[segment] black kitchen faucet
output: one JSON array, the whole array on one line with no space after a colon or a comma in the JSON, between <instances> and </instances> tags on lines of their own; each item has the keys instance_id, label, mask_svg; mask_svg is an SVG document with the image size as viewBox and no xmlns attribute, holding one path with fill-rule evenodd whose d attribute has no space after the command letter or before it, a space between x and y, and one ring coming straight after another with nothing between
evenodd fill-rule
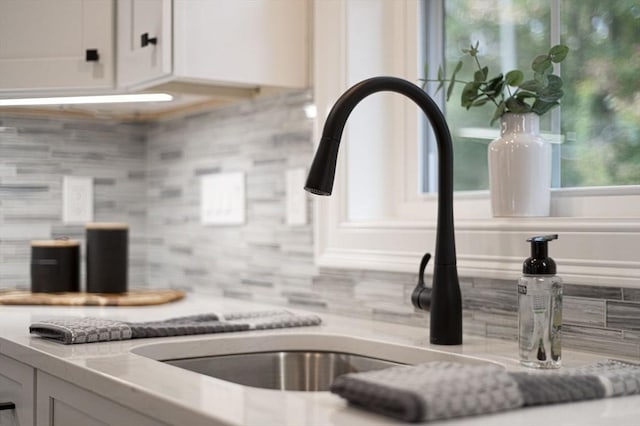
<instances>
[{"instance_id":1,"label":"black kitchen faucet","mask_svg":"<svg viewBox=\"0 0 640 426\"><path fill-rule=\"evenodd\" d=\"M453 345L462 344L462 317L461 296L457 272L453 216L453 151L450 133L444 117L437 105L421 88L410 82L399 78L382 76L368 79L353 86L338 99L327 117L320 142L309 173L305 187L307 191L319 195L331 195L334 179L340 141L347 118L358 103L371 94L383 91L389 91L399 93L413 100L427 116L436 137L439 163L438 186L438 206L436 243L432 289L427 288L421 278L412 295L412 303L417 308L430 311L430 340L432 344ZM426 255L421 266L422 271L430 256Z\"/></svg>"}]
</instances>

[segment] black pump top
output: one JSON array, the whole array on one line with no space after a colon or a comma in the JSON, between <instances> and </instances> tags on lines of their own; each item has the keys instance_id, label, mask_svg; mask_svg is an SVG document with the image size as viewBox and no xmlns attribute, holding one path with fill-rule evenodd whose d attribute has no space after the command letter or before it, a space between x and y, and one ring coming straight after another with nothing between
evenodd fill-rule
<instances>
[{"instance_id":1,"label":"black pump top","mask_svg":"<svg viewBox=\"0 0 640 426\"><path fill-rule=\"evenodd\" d=\"M556 275L556 265L554 260L548 256L548 242L559 238L557 234L552 235L536 236L527 239L527 241L531 243L531 256L524 261L523 266L523 273L527 275Z\"/></svg>"}]
</instances>

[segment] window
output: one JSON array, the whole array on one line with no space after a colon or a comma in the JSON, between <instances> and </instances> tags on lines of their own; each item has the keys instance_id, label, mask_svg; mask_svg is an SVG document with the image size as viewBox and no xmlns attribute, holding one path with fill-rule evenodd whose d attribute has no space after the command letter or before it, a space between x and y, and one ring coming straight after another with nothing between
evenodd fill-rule
<instances>
[{"instance_id":1,"label":"window","mask_svg":"<svg viewBox=\"0 0 640 426\"><path fill-rule=\"evenodd\" d=\"M640 184L640 86L637 79L640 66L640 4L636 1L617 0L605 2L595 0L538 2L531 0L449 0L444 2L444 49L432 44L428 47L437 49L430 57L444 56L445 67L451 69L462 56L461 49L479 41L482 60L493 73L506 72L514 68L529 70L531 60L535 55L546 52L551 45L560 42L570 47L570 55L561 66L565 94L561 106L544 117L540 130L550 134L547 138L554 143L554 187L585 187ZM455 188L462 191L488 189L486 146L499 132L487 126L492 111L475 108L468 111L459 106L460 85L444 108L453 135L455 163L462 166L455 169ZM442 18L428 10L426 21L431 24ZM421 190L428 193L434 187L425 179ZM426 157L422 176L428 176L429 161ZM464 69L469 75L474 71L472 63L467 63Z\"/></svg>"},{"instance_id":2,"label":"window","mask_svg":"<svg viewBox=\"0 0 640 426\"><path fill-rule=\"evenodd\" d=\"M578 124L584 117L580 99L572 101L565 95L565 104L576 105L573 121L558 110L543 123L548 130L564 136L563 144L557 146L558 173L557 188L552 194L552 217L499 219L491 217L486 186L486 144L492 139L487 118L470 116L467 110L457 119L452 103L445 106L450 126L456 135L454 154L467 160L456 158L455 221L459 276L516 277L521 273L521 262L527 255L526 237L540 233L560 233L560 240L554 244L554 255L566 280L573 283L640 286L640 258L636 255L640 242L640 191L637 185L565 188L592 185L590 168L581 175L568 171L576 169L576 149L568 149L586 140L598 145L595 135L604 134L590 121L586 126L591 139L579 136ZM413 103L397 95L376 94L366 99L353 111L342 139L333 197L315 199L316 234L315 239L316 260L320 266L415 272L422 254L435 248L437 196L428 192L423 177L433 174L436 153L419 143L421 113ZM459 4L460 19L477 19L475 34L470 34L471 22L458 30L464 46L481 31L487 32L479 42L488 46L501 39L500 31L526 32L530 39L524 46L536 53L546 49L566 31L559 23L557 34L552 24L566 18L562 6L573 7L575 2L552 0L551 5L525 0L334 0L315 3L314 95L318 110L316 133L319 137L326 115L337 98L354 83L374 75L396 75L417 82L426 60L436 64L445 57L457 60L457 54L443 50L451 36L446 28L445 3L451 15ZM614 109L617 129L629 136L629 145L638 140L638 85L624 74L628 87L619 92L626 109ZM517 55L502 54L490 59L499 68L526 67L533 53L522 52L523 64L518 62ZM586 17L601 16L604 7L624 0L600 3L589 0L593 12L581 6L574 12ZM496 11L510 11L522 20L502 29L502 23L512 18L489 17L489 7ZM576 71L585 73L585 87L599 87L593 70L577 66ZM591 46L583 48L572 47L571 54L590 60ZM580 43L595 43L598 37L575 30ZM508 43L500 46L501 51L525 49ZM610 62L606 38L599 51ZM634 170L634 162L628 153L620 157ZM637 56L628 55L631 69L637 69ZM620 185L621 181L602 180L598 185ZM422 32L428 32L428 50L419 46L426 38ZM429 16L429 25L420 26L422 16ZM498 5L515 5L515 9L495 9ZM606 34L599 20L589 21ZM424 59L418 55L426 50L432 56ZM634 15L635 9L627 8L627 14ZM602 119L596 109L593 118ZM619 163L608 162L614 170ZM610 117L600 123L613 123ZM578 84L576 76L569 84ZM625 96L635 90L633 98ZM515 40L503 34L505 40Z\"/></svg>"}]
</instances>

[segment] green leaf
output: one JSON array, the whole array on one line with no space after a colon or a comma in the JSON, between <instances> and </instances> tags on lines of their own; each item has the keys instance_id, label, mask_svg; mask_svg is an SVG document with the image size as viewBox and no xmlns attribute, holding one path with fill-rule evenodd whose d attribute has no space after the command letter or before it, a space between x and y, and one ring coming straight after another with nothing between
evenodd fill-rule
<instances>
[{"instance_id":1,"label":"green leaf","mask_svg":"<svg viewBox=\"0 0 640 426\"><path fill-rule=\"evenodd\" d=\"M491 120L490 125L493 125L495 121L499 119L503 114L505 111L506 105L504 101L503 101L498 104L498 105Z\"/></svg>"},{"instance_id":2,"label":"green leaf","mask_svg":"<svg viewBox=\"0 0 640 426\"><path fill-rule=\"evenodd\" d=\"M531 109L532 111L533 112L539 115L543 115L544 114L553 108L559 105L559 103L557 102L546 102L539 99L534 102L534 103Z\"/></svg>"},{"instance_id":3,"label":"green leaf","mask_svg":"<svg viewBox=\"0 0 640 426\"><path fill-rule=\"evenodd\" d=\"M442 65L438 66L436 82L437 81L438 81L438 85L434 93L435 94L439 93L441 89L443 89L445 82L443 75L444 74Z\"/></svg>"},{"instance_id":4,"label":"green leaf","mask_svg":"<svg viewBox=\"0 0 640 426\"><path fill-rule=\"evenodd\" d=\"M517 87L521 83L523 82L524 78L524 74L519 70L514 70L507 72L507 73L504 78L506 83L511 86Z\"/></svg>"},{"instance_id":5,"label":"green leaf","mask_svg":"<svg viewBox=\"0 0 640 426\"><path fill-rule=\"evenodd\" d=\"M548 55L551 61L555 63L559 63L565 59L569 51L569 48L565 45L555 45L549 50L549 54Z\"/></svg>"},{"instance_id":6,"label":"green leaf","mask_svg":"<svg viewBox=\"0 0 640 426\"><path fill-rule=\"evenodd\" d=\"M550 57L547 55L538 55L533 61L531 66L534 71L539 72L543 72L552 65Z\"/></svg>"},{"instance_id":7,"label":"green leaf","mask_svg":"<svg viewBox=\"0 0 640 426\"><path fill-rule=\"evenodd\" d=\"M461 59L456 65L456 66L452 74L452 80L455 79L456 74L461 70L463 65L463 61Z\"/></svg>"},{"instance_id":8,"label":"green leaf","mask_svg":"<svg viewBox=\"0 0 640 426\"><path fill-rule=\"evenodd\" d=\"M455 83L456 76L458 72L462 69L463 63L461 60L456 64L456 66L451 76L450 83L447 90L446 101L449 101L452 94Z\"/></svg>"},{"instance_id":9,"label":"green leaf","mask_svg":"<svg viewBox=\"0 0 640 426\"><path fill-rule=\"evenodd\" d=\"M520 84L520 89L532 92L537 92L542 89L542 87L541 83L535 80L528 80Z\"/></svg>"},{"instance_id":10,"label":"green leaf","mask_svg":"<svg viewBox=\"0 0 640 426\"><path fill-rule=\"evenodd\" d=\"M452 79L448 87L447 92L446 99L447 103L449 101L452 94L455 82L456 81Z\"/></svg>"},{"instance_id":11,"label":"green leaf","mask_svg":"<svg viewBox=\"0 0 640 426\"><path fill-rule=\"evenodd\" d=\"M474 81L477 82L482 82L486 81L488 74L488 67L486 66L479 70L474 73Z\"/></svg>"},{"instance_id":12,"label":"green leaf","mask_svg":"<svg viewBox=\"0 0 640 426\"><path fill-rule=\"evenodd\" d=\"M551 74L547 76L547 87L551 89L557 90L563 87L563 80L558 76L553 74Z\"/></svg>"},{"instance_id":13,"label":"green leaf","mask_svg":"<svg viewBox=\"0 0 640 426\"><path fill-rule=\"evenodd\" d=\"M548 84L548 73L544 72L538 72L534 73L534 80L539 83L539 85L540 89L547 86ZM551 70L551 68L548 69Z\"/></svg>"},{"instance_id":14,"label":"green leaf","mask_svg":"<svg viewBox=\"0 0 640 426\"><path fill-rule=\"evenodd\" d=\"M472 107L485 105L489 100L485 98L486 99L478 99L474 101L471 105Z\"/></svg>"},{"instance_id":15,"label":"green leaf","mask_svg":"<svg viewBox=\"0 0 640 426\"><path fill-rule=\"evenodd\" d=\"M531 111L531 106L521 100L514 97L511 97L506 100L505 105L506 103L506 108L509 112L516 113L526 113Z\"/></svg>"},{"instance_id":16,"label":"green leaf","mask_svg":"<svg viewBox=\"0 0 640 426\"><path fill-rule=\"evenodd\" d=\"M535 93L533 93L525 91L519 90L514 96L519 99L534 98L537 96Z\"/></svg>"},{"instance_id":17,"label":"green leaf","mask_svg":"<svg viewBox=\"0 0 640 426\"><path fill-rule=\"evenodd\" d=\"M461 106L470 109L471 105L478 95L478 91L480 84L476 82L470 82L465 85L461 94Z\"/></svg>"},{"instance_id":18,"label":"green leaf","mask_svg":"<svg viewBox=\"0 0 640 426\"><path fill-rule=\"evenodd\" d=\"M496 96L500 95L502 93L505 83L504 81L500 81L496 86L494 90L496 92Z\"/></svg>"},{"instance_id":19,"label":"green leaf","mask_svg":"<svg viewBox=\"0 0 640 426\"><path fill-rule=\"evenodd\" d=\"M503 79L503 74L499 74L499 75L489 80L487 84L487 90L496 90L498 86L499 86Z\"/></svg>"},{"instance_id":20,"label":"green leaf","mask_svg":"<svg viewBox=\"0 0 640 426\"><path fill-rule=\"evenodd\" d=\"M545 102L553 102L557 101L563 97L564 93L562 89L555 89L545 88L539 95L538 100Z\"/></svg>"}]
</instances>

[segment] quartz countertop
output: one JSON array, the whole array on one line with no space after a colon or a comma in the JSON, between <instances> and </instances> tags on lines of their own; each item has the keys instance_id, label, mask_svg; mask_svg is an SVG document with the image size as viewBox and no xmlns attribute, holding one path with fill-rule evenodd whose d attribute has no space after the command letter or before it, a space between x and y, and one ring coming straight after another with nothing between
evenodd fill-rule
<instances>
[{"instance_id":1,"label":"quartz countertop","mask_svg":"<svg viewBox=\"0 0 640 426\"><path fill-rule=\"evenodd\" d=\"M148 416L176 425L367 425L402 424L394 420L349 406L343 399L328 392L286 392L242 386L184 370L140 355L140 353L154 353L157 358L163 358L162 350L178 346L182 352L206 353L207 348L221 349L239 339L275 336L291 345L329 336L356 337L367 340L369 344L389 343L409 348L426 348L480 358L501 364L510 369L518 369L517 343L465 335L462 346L434 346L429 344L428 327L413 327L321 313L323 326L163 338L71 345L64 345L29 335L28 327L32 322L54 318L91 316L127 321L148 321L201 313L247 311L282 308L266 305L189 293L184 300L165 305L145 307L84 307L0 306L0 353L77 385ZM434 425L583 425L613 426L636 425L640 416L640 395L523 409L497 414L430 423ZM563 364L567 366L582 365L606 358L598 355L563 350ZM305 311L286 308L296 313Z\"/></svg>"}]
</instances>

